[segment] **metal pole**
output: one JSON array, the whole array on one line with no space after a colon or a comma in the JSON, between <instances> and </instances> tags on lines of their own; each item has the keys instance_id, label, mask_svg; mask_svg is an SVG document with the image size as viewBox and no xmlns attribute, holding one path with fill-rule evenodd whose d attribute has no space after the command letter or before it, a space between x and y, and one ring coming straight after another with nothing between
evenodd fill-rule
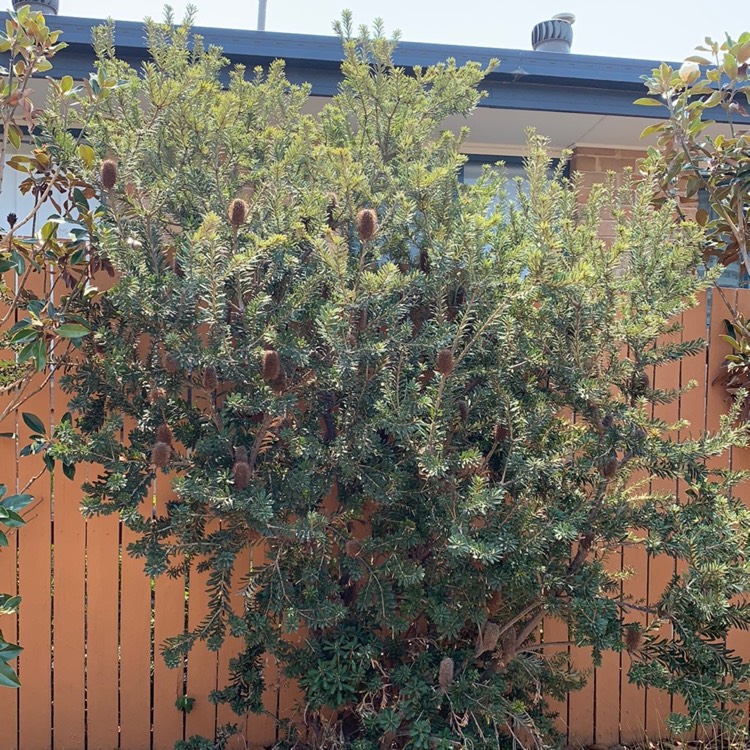
<instances>
[{"instance_id":1,"label":"metal pole","mask_svg":"<svg viewBox=\"0 0 750 750\"><path fill-rule=\"evenodd\" d=\"M258 19L257 30L264 31L266 23L266 18L267 0L259 0L258 13Z\"/></svg>"}]
</instances>

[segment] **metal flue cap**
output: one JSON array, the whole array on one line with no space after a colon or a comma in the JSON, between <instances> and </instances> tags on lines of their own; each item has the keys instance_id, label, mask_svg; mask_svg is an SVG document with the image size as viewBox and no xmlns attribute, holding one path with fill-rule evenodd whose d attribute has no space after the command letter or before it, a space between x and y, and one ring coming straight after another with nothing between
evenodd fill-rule
<instances>
[{"instance_id":1,"label":"metal flue cap","mask_svg":"<svg viewBox=\"0 0 750 750\"><path fill-rule=\"evenodd\" d=\"M556 15L550 20L544 21L535 25L532 31L532 48L537 51L569 53L571 48L573 37L572 25L575 21L575 16L571 13L561 13Z\"/></svg>"},{"instance_id":2,"label":"metal flue cap","mask_svg":"<svg viewBox=\"0 0 750 750\"><path fill-rule=\"evenodd\" d=\"M14 10L18 10L21 6L30 6L31 11L39 11L47 15L57 15L59 11L59 0L13 0L13 6Z\"/></svg>"}]
</instances>

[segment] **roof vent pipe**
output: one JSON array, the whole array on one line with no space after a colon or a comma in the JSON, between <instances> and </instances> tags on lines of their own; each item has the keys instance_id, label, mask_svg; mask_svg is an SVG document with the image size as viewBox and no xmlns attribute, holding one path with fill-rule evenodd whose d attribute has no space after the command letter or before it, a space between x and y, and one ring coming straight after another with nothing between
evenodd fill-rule
<instances>
[{"instance_id":1,"label":"roof vent pipe","mask_svg":"<svg viewBox=\"0 0 750 750\"><path fill-rule=\"evenodd\" d=\"M46 15L57 15L59 10L59 0L13 0L13 7L16 11L23 6L30 6L31 11L38 11L43 13Z\"/></svg>"},{"instance_id":2,"label":"roof vent pipe","mask_svg":"<svg viewBox=\"0 0 750 750\"><path fill-rule=\"evenodd\" d=\"M550 20L544 21L535 25L532 31L532 46L535 51L569 53L571 48L573 37L572 25L575 21L575 16L571 13L561 13L556 15Z\"/></svg>"}]
</instances>

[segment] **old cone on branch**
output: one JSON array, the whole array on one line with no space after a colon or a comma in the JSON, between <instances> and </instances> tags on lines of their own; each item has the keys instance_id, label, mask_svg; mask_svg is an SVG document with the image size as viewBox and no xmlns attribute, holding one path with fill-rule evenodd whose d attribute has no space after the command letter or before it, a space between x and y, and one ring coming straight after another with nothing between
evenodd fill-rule
<instances>
[{"instance_id":1,"label":"old cone on branch","mask_svg":"<svg viewBox=\"0 0 750 750\"><path fill-rule=\"evenodd\" d=\"M170 373L173 374L177 372L179 368L178 362L174 356L170 352L165 352L162 358L162 364L165 370Z\"/></svg>"},{"instance_id":2,"label":"old cone on branch","mask_svg":"<svg viewBox=\"0 0 750 750\"><path fill-rule=\"evenodd\" d=\"M355 539L349 539L346 543L345 548L346 554L350 557L355 557L359 554L361 547L360 543Z\"/></svg>"},{"instance_id":3,"label":"old cone on branch","mask_svg":"<svg viewBox=\"0 0 750 750\"><path fill-rule=\"evenodd\" d=\"M262 376L265 381L270 384L274 382L279 377L281 370L279 354L275 350L269 349L265 349L261 356L261 364Z\"/></svg>"},{"instance_id":4,"label":"old cone on branch","mask_svg":"<svg viewBox=\"0 0 750 750\"><path fill-rule=\"evenodd\" d=\"M500 626L496 623L492 622L488 622L485 626L484 630L481 634L476 647L475 655L479 656L484 653L494 651L497 645L500 635Z\"/></svg>"},{"instance_id":5,"label":"old cone on branch","mask_svg":"<svg viewBox=\"0 0 750 750\"><path fill-rule=\"evenodd\" d=\"M377 222L377 215L373 209L362 209L357 216L357 230L361 241L366 242L372 239L376 232L378 227Z\"/></svg>"},{"instance_id":6,"label":"old cone on branch","mask_svg":"<svg viewBox=\"0 0 750 750\"><path fill-rule=\"evenodd\" d=\"M629 653L635 653L639 651L643 644L643 635L641 629L638 625L630 625L626 627L624 640L626 648Z\"/></svg>"},{"instance_id":7,"label":"old cone on branch","mask_svg":"<svg viewBox=\"0 0 750 750\"><path fill-rule=\"evenodd\" d=\"M619 465L619 463L616 457L611 457L603 465L600 470L603 477L609 479L615 476Z\"/></svg>"},{"instance_id":8,"label":"old cone on branch","mask_svg":"<svg viewBox=\"0 0 750 750\"><path fill-rule=\"evenodd\" d=\"M212 391L216 389L218 385L217 369L213 366L209 366L205 368L203 375L203 386L206 391Z\"/></svg>"},{"instance_id":9,"label":"old cone on branch","mask_svg":"<svg viewBox=\"0 0 750 750\"><path fill-rule=\"evenodd\" d=\"M248 213L248 205L246 201L240 198L235 198L230 203L228 209L228 216L231 226L237 229L245 223Z\"/></svg>"},{"instance_id":10,"label":"old cone on branch","mask_svg":"<svg viewBox=\"0 0 750 750\"><path fill-rule=\"evenodd\" d=\"M436 364L435 369L444 376L448 376L453 372L454 366L454 359L451 350L446 348L438 351L436 358Z\"/></svg>"},{"instance_id":11,"label":"old cone on branch","mask_svg":"<svg viewBox=\"0 0 750 750\"><path fill-rule=\"evenodd\" d=\"M164 443L171 447L172 443L172 435L171 431L169 427L166 423L162 423L157 427L156 434L156 438L157 442Z\"/></svg>"},{"instance_id":12,"label":"old cone on branch","mask_svg":"<svg viewBox=\"0 0 750 750\"><path fill-rule=\"evenodd\" d=\"M110 159L106 159L101 163L100 170L100 179L103 187L107 190L110 190L116 185L118 174L116 162Z\"/></svg>"},{"instance_id":13,"label":"old cone on branch","mask_svg":"<svg viewBox=\"0 0 750 750\"><path fill-rule=\"evenodd\" d=\"M243 490L248 486L251 475L250 465L245 461L237 461L234 465L233 471L234 483L236 490Z\"/></svg>"},{"instance_id":14,"label":"old cone on branch","mask_svg":"<svg viewBox=\"0 0 750 750\"><path fill-rule=\"evenodd\" d=\"M454 674L454 660L449 657L445 657L441 662L439 668L439 684L441 693L446 694L453 680Z\"/></svg>"},{"instance_id":15,"label":"old cone on branch","mask_svg":"<svg viewBox=\"0 0 750 750\"><path fill-rule=\"evenodd\" d=\"M170 446L165 442L157 442L153 445L151 460L154 465L160 468L164 468L170 461L172 450Z\"/></svg>"},{"instance_id":16,"label":"old cone on branch","mask_svg":"<svg viewBox=\"0 0 750 750\"><path fill-rule=\"evenodd\" d=\"M243 462L248 463L248 456L247 449L243 446L236 447L234 452L235 458L235 462L238 463Z\"/></svg>"},{"instance_id":17,"label":"old cone on branch","mask_svg":"<svg viewBox=\"0 0 750 750\"><path fill-rule=\"evenodd\" d=\"M506 426L502 423L498 423L495 427L493 436L494 442L499 444L506 440L508 436L508 430Z\"/></svg>"},{"instance_id":18,"label":"old cone on branch","mask_svg":"<svg viewBox=\"0 0 750 750\"><path fill-rule=\"evenodd\" d=\"M458 403L459 416L462 422L466 422L468 418L468 413L469 413L467 401L461 399Z\"/></svg>"}]
</instances>

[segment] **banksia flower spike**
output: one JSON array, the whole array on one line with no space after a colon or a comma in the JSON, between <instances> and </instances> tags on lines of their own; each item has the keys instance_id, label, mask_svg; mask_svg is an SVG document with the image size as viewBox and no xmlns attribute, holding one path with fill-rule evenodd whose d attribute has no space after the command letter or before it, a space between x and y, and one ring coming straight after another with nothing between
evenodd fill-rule
<instances>
[{"instance_id":1,"label":"banksia flower spike","mask_svg":"<svg viewBox=\"0 0 750 750\"><path fill-rule=\"evenodd\" d=\"M261 356L261 367L263 379L269 384L273 382L279 377L281 369L279 355L275 350L269 349L265 349Z\"/></svg>"},{"instance_id":2,"label":"banksia flower spike","mask_svg":"<svg viewBox=\"0 0 750 750\"><path fill-rule=\"evenodd\" d=\"M451 350L446 348L438 351L436 358L436 364L435 368L441 375L446 376L450 375L453 371L454 367L454 359Z\"/></svg>"},{"instance_id":3,"label":"banksia flower spike","mask_svg":"<svg viewBox=\"0 0 750 750\"><path fill-rule=\"evenodd\" d=\"M488 622L485 626L484 630L481 635L476 647L475 656L479 656L484 653L494 651L497 645L500 635L500 626L496 623L492 622Z\"/></svg>"},{"instance_id":4,"label":"banksia flower spike","mask_svg":"<svg viewBox=\"0 0 750 750\"><path fill-rule=\"evenodd\" d=\"M157 442L153 445L151 460L154 465L160 468L163 468L167 466L170 460L172 451L171 447L166 442Z\"/></svg>"},{"instance_id":5,"label":"banksia flower spike","mask_svg":"<svg viewBox=\"0 0 750 750\"><path fill-rule=\"evenodd\" d=\"M441 693L446 694L453 680L454 674L454 660L449 657L445 657L441 662L439 668L439 684Z\"/></svg>"},{"instance_id":6,"label":"banksia flower spike","mask_svg":"<svg viewBox=\"0 0 750 750\"><path fill-rule=\"evenodd\" d=\"M162 358L162 364L165 370L169 373L173 374L177 372L179 368L178 362L174 356L170 352L165 352Z\"/></svg>"},{"instance_id":7,"label":"banksia flower spike","mask_svg":"<svg viewBox=\"0 0 750 750\"><path fill-rule=\"evenodd\" d=\"M357 216L357 231L362 242L366 242L372 239L378 229L377 216L373 209L362 209Z\"/></svg>"},{"instance_id":8,"label":"banksia flower spike","mask_svg":"<svg viewBox=\"0 0 750 750\"><path fill-rule=\"evenodd\" d=\"M156 437L157 443L164 443L171 447L172 443L172 435L171 431L169 427L166 423L161 423L157 428L156 433Z\"/></svg>"},{"instance_id":9,"label":"banksia flower spike","mask_svg":"<svg viewBox=\"0 0 750 750\"><path fill-rule=\"evenodd\" d=\"M230 224L233 228L237 229L245 223L248 213L248 205L246 201L240 198L235 198L230 203L228 209L228 216Z\"/></svg>"},{"instance_id":10,"label":"banksia flower spike","mask_svg":"<svg viewBox=\"0 0 750 750\"><path fill-rule=\"evenodd\" d=\"M103 187L107 190L111 190L117 182L118 172L116 163L111 159L105 159L100 166L100 179Z\"/></svg>"},{"instance_id":11,"label":"banksia flower spike","mask_svg":"<svg viewBox=\"0 0 750 750\"><path fill-rule=\"evenodd\" d=\"M460 400L458 403L458 408L460 420L465 423L468 419L468 415L469 411L467 402L464 400Z\"/></svg>"},{"instance_id":12,"label":"banksia flower spike","mask_svg":"<svg viewBox=\"0 0 750 750\"><path fill-rule=\"evenodd\" d=\"M239 461L234 464L233 473L235 488L240 491L244 490L250 482L251 472L249 464L245 461Z\"/></svg>"},{"instance_id":13,"label":"banksia flower spike","mask_svg":"<svg viewBox=\"0 0 750 750\"><path fill-rule=\"evenodd\" d=\"M493 438L495 443L499 444L503 442L507 439L508 435L508 429L504 424L498 423L494 429L494 433Z\"/></svg>"},{"instance_id":14,"label":"banksia flower spike","mask_svg":"<svg viewBox=\"0 0 750 750\"><path fill-rule=\"evenodd\" d=\"M643 647L643 635L641 629L638 625L632 624L626 627L624 638L626 650L630 653L637 653Z\"/></svg>"},{"instance_id":15,"label":"banksia flower spike","mask_svg":"<svg viewBox=\"0 0 750 750\"><path fill-rule=\"evenodd\" d=\"M355 557L359 554L361 547L360 543L355 539L348 539L345 545L345 549L346 553L349 557Z\"/></svg>"},{"instance_id":16,"label":"banksia flower spike","mask_svg":"<svg viewBox=\"0 0 750 750\"><path fill-rule=\"evenodd\" d=\"M614 477L618 469L619 463L616 457L611 457L604 463L600 470L602 476L607 479L610 479Z\"/></svg>"},{"instance_id":17,"label":"banksia flower spike","mask_svg":"<svg viewBox=\"0 0 750 750\"><path fill-rule=\"evenodd\" d=\"M206 391L212 391L216 389L218 385L217 369L213 366L209 366L205 368L203 375L203 386Z\"/></svg>"}]
</instances>

